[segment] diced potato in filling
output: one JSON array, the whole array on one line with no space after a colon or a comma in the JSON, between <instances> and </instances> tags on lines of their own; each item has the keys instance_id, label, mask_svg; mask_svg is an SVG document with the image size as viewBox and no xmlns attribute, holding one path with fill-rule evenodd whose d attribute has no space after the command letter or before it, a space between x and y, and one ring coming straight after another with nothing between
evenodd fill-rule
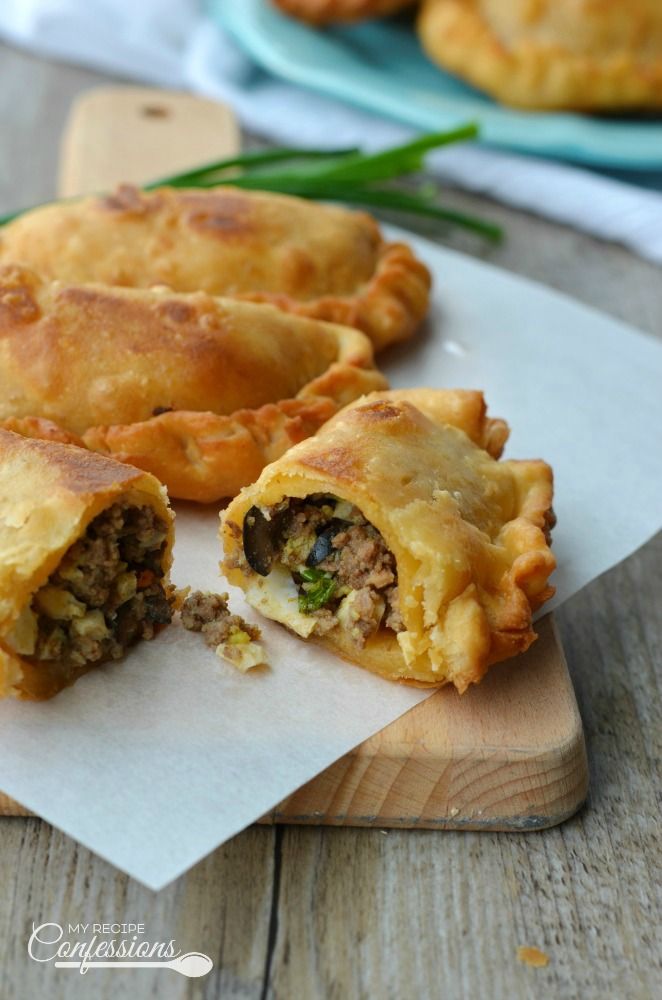
<instances>
[{"instance_id":1,"label":"diced potato in filling","mask_svg":"<svg viewBox=\"0 0 662 1000\"><path fill-rule=\"evenodd\" d=\"M166 525L150 507L116 503L101 513L90 523L83 537L70 548L48 580L34 595L30 606L22 615L14 636L14 647L36 666L52 664L75 672L86 664L121 658L128 646L139 640L152 638L157 627L172 621L171 598L164 585L162 564L167 532Z\"/></svg>"},{"instance_id":2,"label":"diced potato in filling","mask_svg":"<svg viewBox=\"0 0 662 1000\"><path fill-rule=\"evenodd\" d=\"M226 660L243 672L266 662L264 651L257 641L262 634L258 627L247 622L239 616L231 613L228 607L228 593L218 594L199 591L195 591L185 599L181 609L181 622L185 629L201 633L207 645L214 649L218 656Z\"/></svg>"},{"instance_id":3,"label":"diced potato in filling","mask_svg":"<svg viewBox=\"0 0 662 1000\"><path fill-rule=\"evenodd\" d=\"M345 500L321 494L302 499L290 498L266 510L252 508L246 516L244 528L244 547L247 560L254 570L264 576L278 565L287 567L298 589L299 612L316 618L315 630L319 635L340 626L360 649L367 638L383 626L397 632L404 628L399 608L396 561L380 533L363 515L358 508Z\"/></svg>"}]
</instances>

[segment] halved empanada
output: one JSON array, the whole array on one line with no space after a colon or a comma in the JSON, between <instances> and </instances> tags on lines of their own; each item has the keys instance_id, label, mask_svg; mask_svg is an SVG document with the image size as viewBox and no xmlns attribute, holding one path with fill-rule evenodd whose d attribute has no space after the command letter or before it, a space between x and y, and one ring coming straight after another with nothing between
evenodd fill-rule
<instances>
[{"instance_id":1,"label":"halved empanada","mask_svg":"<svg viewBox=\"0 0 662 1000\"><path fill-rule=\"evenodd\" d=\"M529 108L607 109L662 107L662 4L657 0L628 0L624 2L597 0L424 0L417 24L422 43L430 58L506 104Z\"/></svg>"},{"instance_id":2,"label":"halved empanada","mask_svg":"<svg viewBox=\"0 0 662 1000\"><path fill-rule=\"evenodd\" d=\"M135 287L163 284L178 292L196 291L275 304L282 310L362 329L378 349L411 336L428 309L430 273L404 243L386 243L376 222L367 214L280 195L221 187L207 191L163 188L147 193L125 184L108 197L91 197L37 208L0 229L0 262L21 262L35 268L42 276L72 283L93 282Z\"/></svg>"},{"instance_id":3,"label":"halved empanada","mask_svg":"<svg viewBox=\"0 0 662 1000\"><path fill-rule=\"evenodd\" d=\"M27 436L47 437L84 444L154 473L176 497L207 502L231 496L294 443L315 432L336 411L365 392L385 386L384 377L374 369L370 342L360 331L287 314L271 306L214 298L204 293L177 295L163 289L128 289L97 285L72 285L44 281L25 267L0 265L0 424Z\"/></svg>"},{"instance_id":4,"label":"halved empanada","mask_svg":"<svg viewBox=\"0 0 662 1000\"><path fill-rule=\"evenodd\" d=\"M315 25L329 24L336 22L352 22L390 15L412 4L416 0L274 0L275 4L288 14Z\"/></svg>"},{"instance_id":5,"label":"halved empanada","mask_svg":"<svg viewBox=\"0 0 662 1000\"><path fill-rule=\"evenodd\" d=\"M221 517L227 579L242 588L252 606L306 638L312 638L358 664L390 679L431 686L452 682L460 692L481 679L489 665L525 650L535 639L531 613L554 593L547 581L556 564L548 543L551 524L552 472L543 461L496 461L508 431L502 421L487 420L481 393L413 389L409 403L406 392L378 394L343 410L314 437L299 445L264 470L257 482L243 490Z\"/></svg>"},{"instance_id":6,"label":"halved empanada","mask_svg":"<svg viewBox=\"0 0 662 1000\"><path fill-rule=\"evenodd\" d=\"M30 440L0 429L0 696L40 699L50 697L97 664L120 658L129 646L144 638L151 638L160 627L171 620L172 602L168 581L173 537L173 518L164 488L149 474L79 448L51 442Z\"/></svg>"}]
</instances>

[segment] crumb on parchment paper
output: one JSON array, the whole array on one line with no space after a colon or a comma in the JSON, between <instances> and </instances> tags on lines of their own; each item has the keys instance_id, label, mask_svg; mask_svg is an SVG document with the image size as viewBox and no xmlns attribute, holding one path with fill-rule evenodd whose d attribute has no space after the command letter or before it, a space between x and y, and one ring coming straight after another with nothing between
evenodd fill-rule
<instances>
[{"instance_id":1,"label":"crumb on parchment paper","mask_svg":"<svg viewBox=\"0 0 662 1000\"><path fill-rule=\"evenodd\" d=\"M249 623L239 616L231 613L228 604L229 597L227 593L217 594L209 592L197 591L190 592L190 587L180 592L183 598L179 607L182 626L188 630L201 633L207 645L214 649L217 656L225 660L242 672L246 672L254 667L267 665L266 655L262 647L257 641L261 636L260 628Z\"/></svg>"},{"instance_id":2,"label":"crumb on parchment paper","mask_svg":"<svg viewBox=\"0 0 662 1000\"><path fill-rule=\"evenodd\" d=\"M538 968L545 967L549 964L550 959L548 955L536 947L532 946L520 946L517 950L517 956L519 961L529 966Z\"/></svg>"}]
</instances>

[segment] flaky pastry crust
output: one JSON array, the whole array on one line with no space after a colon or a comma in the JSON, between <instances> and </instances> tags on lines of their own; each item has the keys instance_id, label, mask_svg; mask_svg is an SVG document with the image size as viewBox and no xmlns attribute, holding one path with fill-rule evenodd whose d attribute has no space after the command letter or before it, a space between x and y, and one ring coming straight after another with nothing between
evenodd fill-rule
<instances>
[{"instance_id":1,"label":"flaky pastry crust","mask_svg":"<svg viewBox=\"0 0 662 1000\"><path fill-rule=\"evenodd\" d=\"M500 458L509 435L509 428L506 422L500 418L488 417L486 404L483 393L477 390L447 389L443 390L421 387L373 392L354 401L340 412L337 419L342 419L350 407L360 407L379 400L409 403L436 424L459 428L477 445L495 459Z\"/></svg>"},{"instance_id":2,"label":"flaky pastry crust","mask_svg":"<svg viewBox=\"0 0 662 1000\"><path fill-rule=\"evenodd\" d=\"M354 22L366 19L386 16L412 5L415 0L273 0L276 6L286 13L314 25L320 25L338 22Z\"/></svg>"},{"instance_id":3,"label":"flaky pastry crust","mask_svg":"<svg viewBox=\"0 0 662 1000\"><path fill-rule=\"evenodd\" d=\"M556 564L548 544L552 495L552 471L543 461L496 461L483 446L499 454L507 431L502 421L488 422L481 394L449 390L414 390L411 397L421 408L406 400L407 392L379 394L343 410L315 437L303 442L264 470L256 483L242 491L221 517L227 580L243 588L250 603L303 635L296 599L273 602L270 588L279 585L273 574L259 576L244 559L242 536L244 517L254 505L263 510L287 498L329 494L352 503L379 532L396 560L400 610L405 628L398 633L382 626L359 650L341 626L315 638L316 642L389 679L430 687L452 682L460 692L481 679L489 665L526 650L536 637L531 614L554 593L547 581Z\"/></svg>"},{"instance_id":4,"label":"flaky pastry crust","mask_svg":"<svg viewBox=\"0 0 662 1000\"><path fill-rule=\"evenodd\" d=\"M45 281L24 266L0 265L0 425L29 437L40 437L85 445L152 472L169 487L172 496L207 502L236 494L240 487L255 479L264 465L316 430L338 410L367 391L386 386L384 377L374 369L369 339L354 329L285 314L272 306L215 298L203 292L177 295L165 289L129 289L98 285L76 285Z\"/></svg>"},{"instance_id":5,"label":"flaky pastry crust","mask_svg":"<svg viewBox=\"0 0 662 1000\"><path fill-rule=\"evenodd\" d=\"M117 501L153 508L169 529L162 564L166 577L171 565L174 521L165 489L153 476L104 456L52 441L34 440L0 429L0 697L40 698L51 696L57 689L44 688L45 683L54 683L52 676L48 681L40 680L39 671L12 648L11 634L22 612L30 603L32 596L48 579L68 549L81 537L92 520L102 511Z\"/></svg>"},{"instance_id":6,"label":"flaky pastry crust","mask_svg":"<svg viewBox=\"0 0 662 1000\"><path fill-rule=\"evenodd\" d=\"M662 107L662 5L656 0L511 0L424 0L417 24L422 43L430 58L506 104L527 108L542 109L612 110Z\"/></svg>"},{"instance_id":7,"label":"flaky pastry crust","mask_svg":"<svg viewBox=\"0 0 662 1000\"><path fill-rule=\"evenodd\" d=\"M87 198L37 208L0 229L0 262L20 262L32 267L44 277L74 284L93 282L132 287L167 286L175 292L203 291L209 294L271 303L296 314L356 327L368 335L377 349L411 337L428 309L430 274L406 244L385 242L377 223L367 214L287 196L225 187L206 190L162 188L148 193L124 184L112 196Z\"/></svg>"}]
</instances>

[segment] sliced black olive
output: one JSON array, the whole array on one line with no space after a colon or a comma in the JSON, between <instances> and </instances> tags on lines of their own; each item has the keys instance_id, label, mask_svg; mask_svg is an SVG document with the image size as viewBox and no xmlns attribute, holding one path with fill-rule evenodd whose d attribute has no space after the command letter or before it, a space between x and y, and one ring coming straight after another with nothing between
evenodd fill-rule
<instances>
[{"instance_id":1,"label":"sliced black olive","mask_svg":"<svg viewBox=\"0 0 662 1000\"><path fill-rule=\"evenodd\" d=\"M306 560L306 565L310 567L316 566L330 555L334 549L332 543L334 536L347 527L349 523L335 518L327 524L319 534Z\"/></svg>"},{"instance_id":2,"label":"sliced black olive","mask_svg":"<svg viewBox=\"0 0 662 1000\"><path fill-rule=\"evenodd\" d=\"M268 520L257 506L253 506L248 510L243 523L243 545L247 561L253 570L261 576L267 576L271 570L276 553L276 549L279 538L281 525L281 519L277 517Z\"/></svg>"}]
</instances>

